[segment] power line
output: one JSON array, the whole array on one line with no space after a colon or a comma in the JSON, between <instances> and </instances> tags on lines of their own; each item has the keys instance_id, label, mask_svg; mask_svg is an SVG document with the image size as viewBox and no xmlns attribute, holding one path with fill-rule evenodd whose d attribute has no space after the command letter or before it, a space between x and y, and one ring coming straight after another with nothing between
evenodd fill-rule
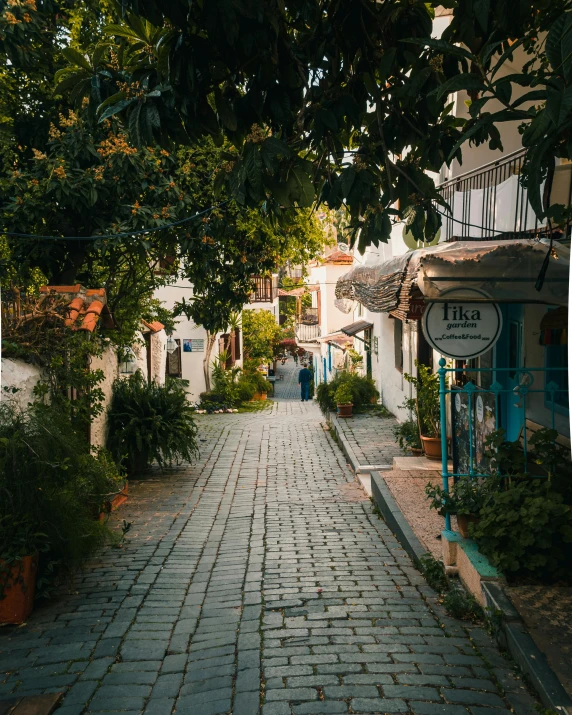
<instances>
[{"instance_id":1,"label":"power line","mask_svg":"<svg viewBox=\"0 0 572 715\"><path fill-rule=\"evenodd\" d=\"M212 206L189 217L164 225L152 228L146 228L106 235L86 236L48 236L7 231L1 231L4 235L22 238L40 239L41 240L85 241L106 240L147 234L165 230L182 225L228 203L229 199Z\"/></svg>"}]
</instances>

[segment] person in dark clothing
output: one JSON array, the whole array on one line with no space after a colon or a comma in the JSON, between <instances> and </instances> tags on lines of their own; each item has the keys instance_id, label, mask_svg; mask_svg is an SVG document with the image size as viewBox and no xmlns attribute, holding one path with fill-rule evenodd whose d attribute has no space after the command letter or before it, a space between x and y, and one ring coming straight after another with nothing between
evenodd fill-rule
<instances>
[{"instance_id":1,"label":"person in dark clothing","mask_svg":"<svg viewBox=\"0 0 572 715\"><path fill-rule=\"evenodd\" d=\"M301 388L301 401L309 401L310 383L312 379L312 373L307 367L305 363L299 373L298 379L298 383Z\"/></svg>"}]
</instances>

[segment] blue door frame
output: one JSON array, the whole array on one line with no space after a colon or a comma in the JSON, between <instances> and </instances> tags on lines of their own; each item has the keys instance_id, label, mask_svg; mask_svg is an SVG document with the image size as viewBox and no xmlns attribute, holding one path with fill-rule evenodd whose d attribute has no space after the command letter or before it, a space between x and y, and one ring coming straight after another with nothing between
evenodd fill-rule
<instances>
[{"instance_id":1,"label":"blue door frame","mask_svg":"<svg viewBox=\"0 0 572 715\"><path fill-rule=\"evenodd\" d=\"M503 328L499 339L495 347L494 358L494 378L503 388L499 408L499 414L500 426L506 431L506 438L510 441L517 440L523 426L523 413L520 394L511 392L518 388L523 379L523 373L518 371L524 367L524 306L517 304L501 305L503 317Z\"/></svg>"}]
</instances>

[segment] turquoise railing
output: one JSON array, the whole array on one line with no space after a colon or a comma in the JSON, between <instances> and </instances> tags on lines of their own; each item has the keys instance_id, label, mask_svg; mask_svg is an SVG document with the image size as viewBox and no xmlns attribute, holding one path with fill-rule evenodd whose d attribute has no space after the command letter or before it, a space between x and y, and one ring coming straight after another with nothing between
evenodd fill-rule
<instances>
[{"instance_id":1,"label":"turquoise railing","mask_svg":"<svg viewBox=\"0 0 572 715\"><path fill-rule=\"evenodd\" d=\"M556 395L562 393L568 393L568 388L550 381L541 388L534 388L534 378L537 373L567 372L567 368L479 368L468 367L462 368L447 368L445 358L440 358L439 366L440 425L441 429L443 490L448 493L450 477L486 477L491 472L481 471L475 457L475 407L473 403L475 395L492 394L495 407L495 414L498 419L501 414L501 396L505 394L518 399L520 404L512 406L519 410L522 427L522 441L525 463L525 474L527 470L527 456L528 452L526 423L528 400L531 395L540 393L549 398L548 403L544 399L544 404L550 411L550 427L556 430L556 415L558 411ZM449 470L447 428L447 395L456 396L466 395L468 414L468 467L467 471ZM458 373L487 373L495 379L489 387L483 388L470 381L461 386L452 383L451 378ZM498 380L504 377L517 384L507 387ZM445 529L451 530L450 517L448 513L445 518ZM453 430L452 439L456 436Z\"/></svg>"}]
</instances>

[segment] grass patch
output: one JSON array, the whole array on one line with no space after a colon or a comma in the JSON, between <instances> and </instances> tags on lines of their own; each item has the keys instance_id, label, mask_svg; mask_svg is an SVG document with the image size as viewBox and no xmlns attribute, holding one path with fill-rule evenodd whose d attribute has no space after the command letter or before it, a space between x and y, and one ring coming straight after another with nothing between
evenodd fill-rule
<instances>
[{"instance_id":1,"label":"grass patch","mask_svg":"<svg viewBox=\"0 0 572 715\"><path fill-rule=\"evenodd\" d=\"M271 400L265 400L263 401L256 401L243 403L238 409L238 413L254 413L263 411L270 408L274 402Z\"/></svg>"},{"instance_id":2,"label":"grass patch","mask_svg":"<svg viewBox=\"0 0 572 715\"><path fill-rule=\"evenodd\" d=\"M460 620L468 621L474 623L482 623L485 618L484 610L473 596L452 583L446 573L443 563L430 555L425 555L420 561L420 570L430 587L440 595L439 600L449 615Z\"/></svg>"}]
</instances>

